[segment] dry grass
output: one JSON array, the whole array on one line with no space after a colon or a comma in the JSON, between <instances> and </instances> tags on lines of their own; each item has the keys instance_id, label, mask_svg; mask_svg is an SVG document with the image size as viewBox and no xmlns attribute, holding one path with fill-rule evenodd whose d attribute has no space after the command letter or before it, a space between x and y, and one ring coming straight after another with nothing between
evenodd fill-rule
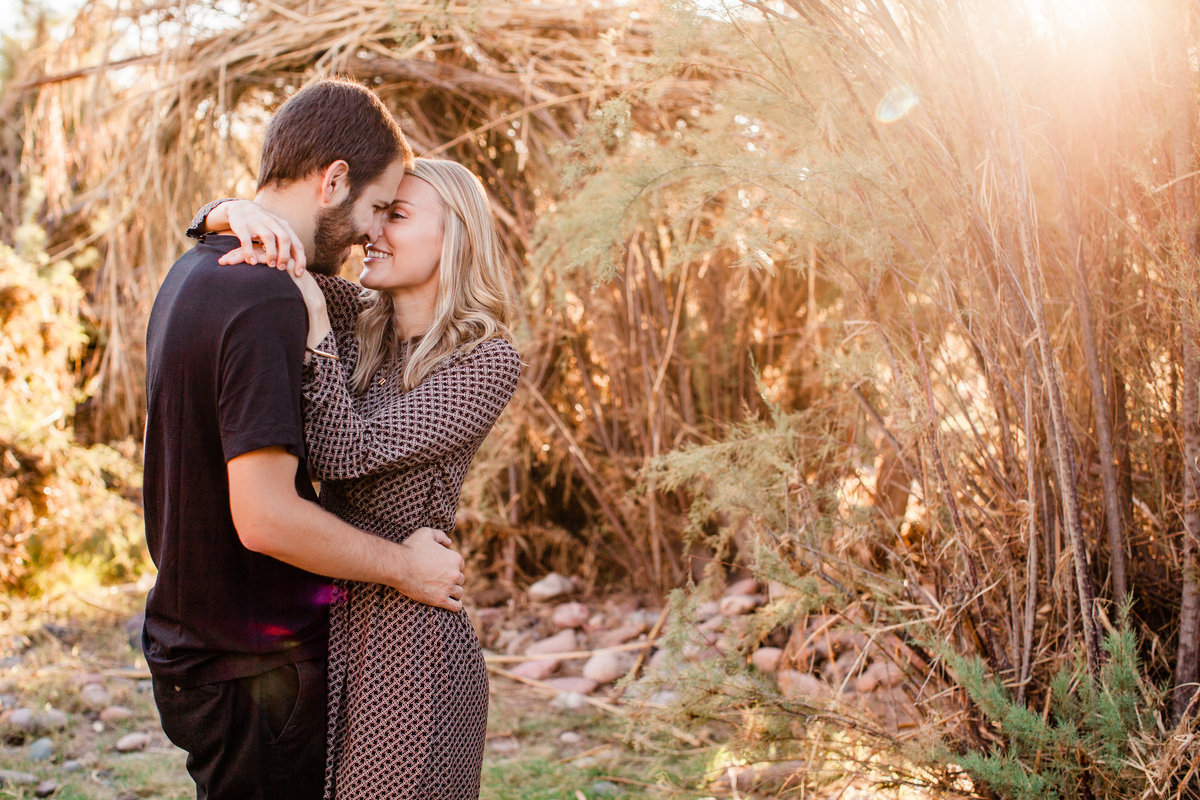
<instances>
[{"instance_id":1,"label":"dry grass","mask_svg":"<svg viewBox=\"0 0 1200 800\"><path fill-rule=\"evenodd\" d=\"M184 242L175 236L198 203L252 177L256 132L268 109L305 81L337 72L367 79L399 114L418 149L460 159L485 177L524 283L526 376L517 399L482 457L469 489L472 557L510 587L545 565L571 569L590 581L618 574L648 592L679 584L694 553L714 566L765 539L793 570L823 583L831 611L856 606L865 633L915 621L960 654L977 655L1018 700L1048 719L1050 677L1081 651L1093 681L1106 661L1099 643L1127 598L1148 687L1181 679L1178 642L1195 643L1196 595L1177 590L1195 574L1199 359L1196 350L1194 77L1185 55L1194 44L1195 10L1169 1L1123 6L1073 29L1028 13L1028 3L865 2L851 14L836 2L740 3L758 12L716 22L618 6L254 3L227 29L156 6L112 13L92 5L70 41L25 59L4 102L24 137L4 224L37 176L48 200L35 214L50 228L55 253L98 244L103 261L91 276L93 436L129 435L140 427L140 327L160 276ZM983 750L1007 741L959 689L956 675L913 636L902 641L918 662L910 682L925 714L962 747ZM1164 750L1132 768L1158 787L1182 780L1195 756L1189 735L1163 721L1137 733ZM685 529L709 548L684 549ZM139 50L125 40L135 28L148 42Z\"/></svg>"}]
</instances>

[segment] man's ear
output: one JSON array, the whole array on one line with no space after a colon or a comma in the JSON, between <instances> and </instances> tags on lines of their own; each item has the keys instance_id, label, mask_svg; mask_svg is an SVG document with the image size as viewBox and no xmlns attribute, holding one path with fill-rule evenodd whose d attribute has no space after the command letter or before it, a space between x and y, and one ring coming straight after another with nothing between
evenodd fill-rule
<instances>
[{"instance_id":1,"label":"man's ear","mask_svg":"<svg viewBox=\"0 0 1200 800\"><path fill-rule=\"evenodd\" d=\"M319 198L323 206L338 206L345 202L350 196L349 166L347 162L339 159L329 164L323 172Z\"/></svg>"}]
</instances>

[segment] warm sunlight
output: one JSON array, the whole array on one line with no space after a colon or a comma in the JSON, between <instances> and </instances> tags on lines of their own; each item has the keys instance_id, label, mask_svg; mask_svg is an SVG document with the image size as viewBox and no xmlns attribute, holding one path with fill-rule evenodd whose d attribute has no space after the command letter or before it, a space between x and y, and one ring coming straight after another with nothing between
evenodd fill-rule
<instances>
[{"instance_id":1,"label":"warm sunlight","mask_svg":"<svg viewBox=\"0 0 1200 800\"><path fill-rule=\"evenodd\" d=\"M1034 28L1039 34L1072 37L1119 20L1134 11L1137 5L1129 0L1025 0Z\"/></svg>"},{"instance_id":2,"label":"warm sunlight","mask_svg":"<svg viewBox=\"0 0 1200 800\"><path fill-rule=\"evenodd\" d=\"M1200 542L1200 124L1200 1L1185 0L0 0L0 797L316 800L321 797L462 800L707 800L770 797L857 800L1200 798ZM246 265L239 237L262 246Z\"/></svg>"}]
</instances>

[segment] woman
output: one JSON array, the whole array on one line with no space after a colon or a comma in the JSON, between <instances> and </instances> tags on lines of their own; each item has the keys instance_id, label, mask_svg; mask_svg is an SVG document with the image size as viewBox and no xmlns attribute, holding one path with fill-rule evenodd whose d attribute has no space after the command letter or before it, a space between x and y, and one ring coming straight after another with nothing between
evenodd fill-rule
<instances>
[{"instance_id":1,"label":"woman","mask_svg":"<svg viewBox=\"0 0 1200 800\"><path fill-rule=\"evenodd\" d=\"M483 185L465 167L450 161L419 159L403 179L380 237L368 246L359 286L342 279L305 274L298 280L309 311L309 351L304 382L306 439L310 472L321 484L321 505L356 526L399 542L422 525L450 532L463 479L473 456L515 390L521 365L506 324L512 310L512 293ZM331 612L326 798L451 799L478 797L488 700L487 674L476 634L467 616L414 602L386 586L341 581ZM207 220L209 230L243 222L238 216L267 213L246 203L223 205Z\"/></svg>"}]
</instances>

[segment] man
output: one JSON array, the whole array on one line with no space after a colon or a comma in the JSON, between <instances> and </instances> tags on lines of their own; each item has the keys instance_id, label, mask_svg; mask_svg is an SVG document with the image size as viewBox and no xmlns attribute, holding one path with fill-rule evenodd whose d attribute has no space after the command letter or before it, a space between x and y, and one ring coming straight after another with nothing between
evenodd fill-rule
<instances>
[{"instance_id":1,"label":"man","mask_svg":"<svg viewBox=\"0 0 1200 800\"><path fill-rule=\"evenodd\" d=\"M157 296L147 328L146 537L159 574L148 599L143 644L165 733L186 752L199 799L302 799L322 796L325 755L325 661L328 631L329 576L389 585L415 600L455 611L461 609L463 563L443 533L423 528L398 545L359 531L319 508L305 469L300 375L306 353L307 315L299 290L287 274L267 267L220 267L217 260L240 244L233 236L208 236L174 264ZM389 112L370 90L348 81L330 80L311 85L290 98L272 118L263 145L257 201L289 223L313 270L335 272L351 247L375 238L413 154Z\"/></svg>"}]
</instances>

